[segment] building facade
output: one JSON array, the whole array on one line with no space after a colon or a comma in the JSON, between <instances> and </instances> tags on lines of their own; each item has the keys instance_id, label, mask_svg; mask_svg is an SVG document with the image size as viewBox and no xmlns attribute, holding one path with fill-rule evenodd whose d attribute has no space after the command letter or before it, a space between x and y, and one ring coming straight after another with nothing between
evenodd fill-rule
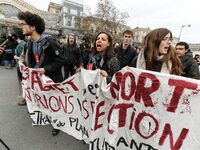
<instances>
[{"instance_id":1,"label":"building facade","mask_svg":"<svg viewBox=\"0 0 200 150\"><path fill-rule=\"evenodd\" d=\"M72 0L64 0L62 6L63 6L61 11L62 17L61 22L62 26L61 24L62 33L63 35L67 35L72 32L78 35L80 35L81 18L81 16L83 12L83 0L76 0L76 2Z\"/></svg>"},{"instance_id":2,"label":"building facade","mask_svg":"<svg viewBox=\"0 0 200 150\"><path fill-rule=\"evenodd\" d=\"M136 47L137 46L141 45L145 36L151 31L149 27L147 28L135 27L137 28L132 29L133 35L133 43Z\"/></svg>"},{"instance_id":3,"label":"building facade","mask_svg":"<svg viewBox=\"0 0 200 150\"><path fill-rule=\"evenodd\" d=\"M59 20L60 22L60 13L58 12L53 12L43 11L38 9L27 3L22 0L1 0L0 3L0 36L4 36L4 34L8 34L14 31L13 30L13 29L19 27L19 21L17 17L17 14L21 11L29 11L33 13L37 14L44 18L46 24L46 28L45 33L53 35L58 35L60 30L61 30L60 27ZM59 9L61 10L60 6Z\"/></svg>"}]
</instances>

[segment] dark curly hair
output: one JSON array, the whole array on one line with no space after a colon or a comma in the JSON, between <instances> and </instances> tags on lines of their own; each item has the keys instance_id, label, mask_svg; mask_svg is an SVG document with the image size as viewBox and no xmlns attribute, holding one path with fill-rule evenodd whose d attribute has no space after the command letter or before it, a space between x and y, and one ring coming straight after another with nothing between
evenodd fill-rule
<instances>
[{"instance_id":1,"label":"dark curly hair","mask_svg":"<svg viewBox=\"0 0 200 150\"><path fill-rule=\"evenodd\" d=\"M24 12L19 12L17 16L19 20L21 20L25 21L28 25L33 26L35 27L36 31L38 34L42 34L44 32L45 28L45 23L43 18L36 14L34 14L28 11Z\"/></svg>"}]
</instances>

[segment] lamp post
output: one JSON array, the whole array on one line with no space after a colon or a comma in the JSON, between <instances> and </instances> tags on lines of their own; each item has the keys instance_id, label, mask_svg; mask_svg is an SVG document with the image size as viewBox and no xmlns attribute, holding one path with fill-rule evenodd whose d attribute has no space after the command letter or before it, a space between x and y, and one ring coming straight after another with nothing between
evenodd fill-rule
<instances>
[{"instance_id":1,"label":"lamp post","mask_svg":"<svg viewBox=\"0 0 200 150\"><path fill-rule=\"evenodd\" d=\"M181 34L184 27L191 27L191 25L189 24L185 25L182 25L181 28L178 40L179 43L181 35Z\"/></svg>"}]
</instances>

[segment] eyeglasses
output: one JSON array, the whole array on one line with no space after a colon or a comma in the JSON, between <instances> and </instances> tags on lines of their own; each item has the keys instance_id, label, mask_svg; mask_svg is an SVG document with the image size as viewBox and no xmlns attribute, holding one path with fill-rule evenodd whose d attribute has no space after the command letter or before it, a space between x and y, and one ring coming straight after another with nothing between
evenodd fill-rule
<instances>
[{"instance_id":1,"label":"eyeglasses","mask_svg":"<svg viewBox=\"0 0 200 150\"><path fill-rule=\"evenodd\" d=\"M20 23L20 26L24 26L29 24L24 23Z\"/></svg>"},{"instance_id":2,"label":"eyeglasses","mask_svg":"<svg viewBox=\"0 0 200 150\"><path fill-rule=\"evenodd\" d=\"M169 37L171 38L166 37L165 36L162 40L166 42L170 42L169 41L173 42L173 38Z\"/></svg>"},{"instance_id":3,"label":"eyeglasses","mask_svg":"<svg viewBox=\"0 0 200 150\"><path fill-rule=\"evenodd\" d=\"M181 48L177 47L176 50L184 50L186 48Z\"/></svg>"}]
</instances>

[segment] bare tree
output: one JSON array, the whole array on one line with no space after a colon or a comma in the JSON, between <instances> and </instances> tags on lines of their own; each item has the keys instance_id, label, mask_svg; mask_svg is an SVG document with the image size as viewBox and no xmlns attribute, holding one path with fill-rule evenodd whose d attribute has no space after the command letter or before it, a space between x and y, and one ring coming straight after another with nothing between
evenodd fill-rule
<instances>
[{"instance_id":1,"label":"bare tree","mask_svg":"<svg viewBox=\"0 0 200 150\"><path fill-rule=\"evenodd\" d=\"M89 9L87 9L89 15L85 14L82 17L81 29L83 33L92 35L92 36L97 34L97 33L101 31L105 31L109 33L116 39L119 37L119 34L122 27L124 28L125 23L126 25L126 20L129 16L127 12L120 12L114 5L112 1L113 0L98 0L97 9L95 13L93 15Z\"/></svg>"}]
</instances>

